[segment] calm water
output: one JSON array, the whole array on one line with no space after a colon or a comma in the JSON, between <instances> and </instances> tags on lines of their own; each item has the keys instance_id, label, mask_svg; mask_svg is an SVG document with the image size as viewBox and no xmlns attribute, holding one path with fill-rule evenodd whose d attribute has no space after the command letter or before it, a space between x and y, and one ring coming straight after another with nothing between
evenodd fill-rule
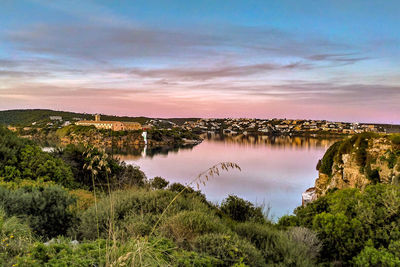
<instances>
[{"instance_id":1,"label":"calm water","mask_svg":"<svg viewBox=\"0 0 400 267\"><path fill-rule=\"evenodd\" d=\"M230 194L233 194L257 204L264 204L271 207L270 214L275 218L292 213L294 209L301 204L301 195L307 188L312 187L317 176L316 166L317 162L323 155L327 148L336 140L290 137L271 138L266 136L240 136L224 137L217 136L209 137L200 144L192 148L152 151L143 151L128 155L120 155L121 159L130 164L138 165L146 174L149 179L159 175L172 182L188 183L201 172L219 162L228 161L237 163L242 170L231 170L209 180L206 185L199 188L213 203L219 203Z\"/></svg>"}]
</instances>

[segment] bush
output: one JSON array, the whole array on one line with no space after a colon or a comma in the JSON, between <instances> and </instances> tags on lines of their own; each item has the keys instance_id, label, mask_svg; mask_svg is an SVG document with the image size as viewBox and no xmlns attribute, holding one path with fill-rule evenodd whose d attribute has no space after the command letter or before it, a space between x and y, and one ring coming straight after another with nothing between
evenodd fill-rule
<instances>
[{"instance_id":1,"label":"bush","mask_svg":"<svg viewBox=\"0 0 400 267\"><path fill-rule=\"evenodd\" d=\"M65 149L59 150L53 154L67 163L71 167L76 184L78 184L82 188L93 190L93 178L95 179L95 183L101 188L109 185L113 188L122 188L132 186L144 186L147 181L145 174L137 167L132 166L111 157L108 154L101 150L91 146L75 145L68 145Z\"/></svg>"},{"instance_id":2,"label":"bush","mask_svg":"<svg viewBox=\"0 0 400 267\"><path fill-rule=\"evenodd\" d=\"M377 249L371 246L366 246L362 251L357 257L355 257L353 261L355 266L365 267L370 266L400 266L400 258L396 256L386 249Z\"/></svg>"},{"instance_id":3,"label":"bush","mask_svg":"<svg viewBox=\"0 0 400 267\"><path fill-rule=\"evenodd\" d=\"M40 243L36 243L29 249L29 253L21 257L17 258L17 265L22 266L95 266L105 266L106 241L102 240L98 240L94 242L83 243L79 244L72 244L70 239L62 239L53 240L47 244Z\"/></svg>"},{"instance_id":4,"label":"bush","mask_svg":"<svg viewBox=\"0 0 400 267\"><path fill-rule=\"evenodd\" d=\"M228 228L223 224L219 218L212 214L201 211L183 211L167 219L165 223L161 227L161 232L166 236L171 238L176 241L178 245L189 247L188 244L190 244L198 235L202 235L208 233L218 233L227 232Z\"/></svg>"},{"instance_id":5,"label":"bush","mask_svg":"<svg viewBox=\"0 0 400 267\"><path fill-rule=\"evenodd\" d=\"M23 218L37 234L46 237L53 237L58 235L65 234L73 219L73 216L70 210L70 207L75 201L65 190L58 186L48 186L50 187L38 188L22 188L14 191L0 187L0 202L8 216L17 216Z\"/></svg>"},{"instance_id":6,"label":"bush","mask_svg":"<svg viewBox=\"0 0 400 267\"><path fill-rule=\"evenodd\" d=\"M320 247L316 234L305 228L301 228L297 227L293 228L286 233L278 230L270 225L261 224L250 222L238 224L234 229L237 234L251 242L255 247L261 251L267 264L289 266L312 266L316 260Z\"/></svg>"},{"instance_id":7,"label":"bush","mask_svg":"<svg viewBox=\"0 0 400 267\"><path fill-rule=\"evenodd\" d=\"M29 246L33 239L30 228L27 224L22 222L16 217L12 217L8 218L4 210L0 209L0 261L4 264L10 266L14 263L13 258L18 255L22 255Z\"/></svg>"},{"instance_id":8,"label":"bush","mask_svg":"<svg viewBox=\"0 0 400 267\"><path fill-rule=\"evenodd\" d=\"M393 144L396 145L400 145L400 134L393 134L389 136L391 137L390 138Z\"/></svg>"},{"instance_id":9,"label":"bush","mask_svg":"<svg viewBox=\"0 0 400 267\"><path fill-rule=\"evenodd\" d=\"M339 141L330 146L322 158L319 170L320 172L328 175L331 176L332 172L332 168L334 161L334 159L341 143Z\"/></svg>"},{"instance_id":10,"label":"bush","mask_svg":"<svg viewBox=\"0 0 400 267\"><path fill-rule=\"evenodd\" d=\"M213 234L207 234L198 237L195 241L194 247L196 251L200 253L204 253L214 257L222 261L218 266L230 266L243 263L252 266L266 266L264 259L260 251L255 248L252 244L245 240L242 240L235 235Z\"/></svg>"},{"instance_id":11,"label":"bush","mask_svg":"<svg viewBox=\"0 0 400 267\"><path fill-rule=\"evenodd\" d=\"M158 218L164 210L176 195L176 193L165 190L160 190L152 191L136 188L112 193L112 203L110 201L110 197L106 197L98 203L97 208L93 206L80 215L81 222L78 228L79 236L89 239L95 239L97 236L97 217L99 222L101 236L105 237L108 235L108 231L110 220L115 220L116 225L121 229L125 229L125 224L129 224L128 218L133 218L137 216L146 218L145 222L150 224L152 228ZM183 194L171 205L166 214L166 218L184 210L196 210L209 211L209 206L203 200L195 194ZM110 208L112 204L114 213L114 218L111 218Z\"/></svg>"},{"instance_id":12,"label":"bush","mask_svg":"<svg viewBox=\"0 0 400 267\"><path fill-rule=\"evenodd\" d=\"M305 226L313 229L317 234L323 244L320 257L320 260L325 262L334 261L339 261L345 265L350 264L355 257L368 246L368 240L371 240L373 247L378 248L383 251L388 250L390 246L395 247L395 241L400 240L400 221L397 216L400 212L400 187L395 185L379 184L367 186L362 193L359 189L344 189L329 193L304 207L298 208L295 212L299 225Z\"/></svg>"},{"instance_id":13,"label":"bush","mask_svg":"<svg viewBox=\"0 0 400 267\"><path fill-rule=\"evenodd\" d=\"M13 133L2 127L0 127L0 176L5 182L13 181L17 181L21 179L36 180L49 181L53 181L67 187L75 187L73 176L70 167L65 164L62 160L54 157L48 153L42 151L38 146L27 140L18 137Z\"/></svg>"},{"instance_id":14,"label":"bush","mask_svg":"<svg viewBox=\"0 0 400 267\"><path fill-rule=\"evenodd\" d=\"M158 177L155 177L151 180L150 181L151 187L154 189L163 189L167 187L169 183L169 182L162 178L162 177L156 176Z\"/></svg>"},{"instance_id":15,"label":"bush","mask_svg":"<svg viewBox=\"0 0 400 267\"><path fill-rule=\"evenodd\" d=\"M236 221L242 222L247 221L265 222L265 220L262 211L262 207L256 207L250 202L242 199L236 196L230 195L222 202L220 209L231 218Z\"/></svg>"}]
</instances>

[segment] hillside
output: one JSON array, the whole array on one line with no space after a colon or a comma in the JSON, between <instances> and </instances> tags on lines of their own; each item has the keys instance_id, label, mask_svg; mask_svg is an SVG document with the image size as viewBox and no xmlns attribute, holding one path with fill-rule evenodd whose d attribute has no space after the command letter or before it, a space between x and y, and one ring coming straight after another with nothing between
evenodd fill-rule
<instances>
[{"instance_id":1,"label":"hillside","mask_svg":"<svg viewBox=\"0 0 400 267\"><path fill-rule=\"evenodd\" d=\"M77 118L81 119L90 120L94 119L93 114L82 113L62 111L58 111L46 109L22 109L20 110L10 110L0 111L0 124L4 125L23 126L31 125L33 123L50 122L50 116L61 116L64 121L73 121L77 119ZM141 117L119 116L109 115L105 114L101 114L101 118L105 121L109 120L114 121L130 121L137 122L142 124L146 124L151 118L140 116ZM199 119L197 118L168 118L163 120L171 121L179 125L183 124L186 121L194 121Z\"/></svg>"},{"instance_id":2,"label":"hillside","mask_svg":"<svg viewBox=\"0 0 400 267\"><path fill-rule=\"evenodd\" d=\"M71 112L62 111L58 111L43 109L26 109L24 110L10 110L0 111L0 124L7 125L28 125L34 122L45 122L50 121L50 116L61 116L64 121L72 121L77 118L90 120L94 118L92 114ZM150 118L142 117L115 116L111 115L102 115L102 120L108 120L131 121L140 122L138 123L144 124Z\"/></svg>"},{"instance_id":3,"label":"hillside","mask_svg":"<svg viewBox=\"0 0 400 267\"><path fill-rule=\"evenodd\" d=\"M324 156L319 162L317 167L319 174L315 184L314 197L318 197L326 194L329 190L333 190L347 188L353 188L364 189L366 185L379 183L394 184L398 184L400 180L400 134L380 134L364 133L356 135L335 143L328 149Z\"/></svg>"}]
</instances>

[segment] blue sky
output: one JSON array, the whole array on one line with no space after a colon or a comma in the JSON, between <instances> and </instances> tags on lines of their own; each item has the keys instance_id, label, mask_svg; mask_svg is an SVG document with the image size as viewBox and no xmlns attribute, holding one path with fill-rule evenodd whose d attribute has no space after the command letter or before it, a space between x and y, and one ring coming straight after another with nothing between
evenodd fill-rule
<instances>
[{"instance_id":1,"label":"blue sky","mask_svg":"<svg viewBox=\"0 0 400 267\"><path fill-rule=\"evenodd\" d=\"M370 121L400 123L400 2L396 1L84 1L18 1L4 0L0 9L0 109L21 108L50 108L63 110L163 117L272 117L309 118L352 121Z\"/></svg>"}]
</instances>

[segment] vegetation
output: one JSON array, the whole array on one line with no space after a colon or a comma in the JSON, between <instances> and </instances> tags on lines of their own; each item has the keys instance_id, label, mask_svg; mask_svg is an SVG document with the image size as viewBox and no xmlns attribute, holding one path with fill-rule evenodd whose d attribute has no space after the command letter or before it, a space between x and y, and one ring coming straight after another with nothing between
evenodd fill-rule
<instances>
[{"instance_id":1,"label":"vegetation","mask_svg":"<svg viewBox=\"0 0 400 267\"><path fill-rule=\"evenodd\" d=\"M358 134L334 143L326 152L322 160L318 162L317 170L331 177L333 171L334 163L342 164L342 154L349 154L353 155L356 162L360 168L360 172L365 174L366 177L373 183L380 182L379 170L370 166L378 160L372 156L368 151L368 149L374 140L381 137L389 139L392 144L392 148L386 152L387 156L382 159L387 161L389 169L393 169L400 157L400 138L398 134L385 135L381 135L374 133L365 132L365 133Z\"/></svg>"},{"instance_id":2,"label":"vegetation","mask_svg":"<svg viewBox=\"0 0 400 267\"><path fill-rule=\"evenodd\" d=\"M281 218L278 224L285 228L296 226L306 227L316 232L323 245L318 260L322 262L337 262L346 265L369 266L397 266L400 260L398 250L400 242L400 221L399 217L400 209L400 187L392 185L377 184L368 186L363 192L358 189L344 189L331 192L306 206L297 208L294 215Z\"/></svg>"},{"instance_id":3,"label":"vegetation","mask_svg":"<svg viewBox=\"0 0 400 267\"><path fill-rule=\"evenodd\" d=\"M37 123L45 123L50 122L50 116L61 116L64 121L73 121L78 118L85 120L92 120L94 115L84 113L80 113L60 111L49 110L43 109L26 109L24 110L10 110L0 111L0 124L9 125L15 125L26 126L36 122ZM130 117L122 116L122 117L106 115L102 115L102 119L105 120L131 121L135 121L144 124L149 118L143 117Z\"/></svg>"},{"instance_id":4,"label":"vegetation","mask_svg":"<svg viewBox=\"0 0 400 267\"><path fill-rule=\"evenodd\" d=\"M365 266L397 266L400 262L400 186L377 184L368 186L363 192L357 189L334 190L304 207L297 208L293 215L282 217L278 223L271 222L263 213L263 208L233 195L229 196L219 205L210 203L201 192L195 190L189 186L204 182L226 170L239 167L232 163L217 164L196 177L187 185L176 183L170 184L160 176L149 180L138 167L128 166L97 148L81 145L71 145L50 153L44 152L32 142L18 137L7 130L0 127L0 260L4 266L317 266L342 265ZM321 162L320 168L327 168L338 153L352 149L351 143L362 148L364 140L358 137L348 143L338 143Z\"/></svg>"}]
</instances>

